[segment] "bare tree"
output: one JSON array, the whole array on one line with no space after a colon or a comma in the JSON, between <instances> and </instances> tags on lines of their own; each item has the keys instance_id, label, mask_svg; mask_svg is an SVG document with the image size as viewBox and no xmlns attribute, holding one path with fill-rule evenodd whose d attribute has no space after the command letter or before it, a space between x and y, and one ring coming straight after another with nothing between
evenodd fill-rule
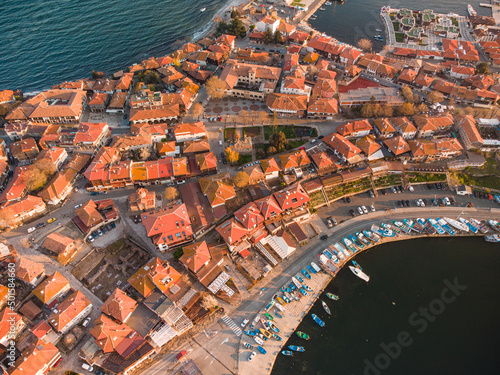
<instances>
[{"instance_id":1,"label":"bare tree","mask_svg":"<svg viewBox=\"0 0 500 375\"><path fill-rule=\"evenodd\" d=\"M165 190L164 194L164 198L170 201L176 200L178 196L178 192L176 188L174 187L167 187Z\"/></svg>"},{"instance_id":2,"label":"bare tree","mask_svg":"<svg viewBox=\"0 0 500 375\"><path fill-rule=\"evenodd\" d=\"M142 160L147 160L151 155L151 149L147 148L141 148L139 151L139 158Z\"/></svg>"},{"instance_id":3,"label":"bare tree","mask_svg":"<svg viewBox=\"0 0 500 375\"><path fill-rule=\"evenodd\" d=\"M218 306L218 302L216 298L212 295L210 294L206 294L202 299L201 305L204 309L209 310L210 310L217 307Z\"/></svg>"},{"instance_id":4,"label":"bare tree","mask_svg":"<svg viewBox=\"0 0 500 375\"><path fill-rule=\"evenodd\" d=\"M213 99L221 99L225 97L226 95L226 86L225 82L218 77L217 76L213 76L207 80L205 87L206 87L206 91L209 97Z\"/></svg>"},{"instance_id":5,"label":"bare tree","mask_svg":"<svg viewBox=\"0 0 500 375\"><path fill-rule=\"evenodd\" d=\"M249 112L245 110L241 110L243 111L240 111L239 115L244 125L247 125L249 118Z\"/></svg>"},{"instance_id":6,"label":"bare tree","mask_svg":"<svg viewBox=\"0 0 500 375\"><path fill-rule=\"evenodd\" d=\"M225 150L225 154L229 163L233 164L237 162L239 158L239 153L236 151L231 147L227 147Z\"/></svg>"},{"instance_id":7,"label":"bare tree","mask_svg":"<svg viewBox=\"0 0 500 375\"><path fill-rule=\"evenodd\" d=\"M370 40L363 38L357 42L358 47L362 49L362 50L366 52L372 50L373 44Z\"/></svg>"},{"instance_id":8,"label":"bare tree","mask_svg":"<svg viewBox=\"0 0 500 375\"><path fill-rule=\"evenodd\" d=\"M191 110L194 117L198 118L203 114L204 110L204 108L202 104L198 102L194 104Z\"/></svg>"},{"instance_id":9,"label":"bare tree","mask_svg":"<svg viewBox=\"0 0 500 375\"><path fill-rule=\"evenodd\" d=\"M259 118L263 125L264 125L265 122L269 120L269 116L267 112L265 111L260 111L259 114Z\"/></svg>"},{"instance_id":10,"label":"bare tree","mask_svg":"<svg viewBox=\"0 0 500 375\"><path fill-rule=\"evenodd\" d=\"M233 181L236 186L240 188L242 188L248 185L249 179L249 177L247 173L243 171L239 171L233 178Z\"/></svg>"}]
</instances>

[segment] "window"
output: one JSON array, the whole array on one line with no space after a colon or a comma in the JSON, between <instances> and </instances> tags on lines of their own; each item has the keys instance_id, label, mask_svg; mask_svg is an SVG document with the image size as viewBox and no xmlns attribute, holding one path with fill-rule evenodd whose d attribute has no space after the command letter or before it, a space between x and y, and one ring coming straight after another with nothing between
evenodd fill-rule
<instances>
[{"instance_id":1,"label":"window","mask_svg":"<svg viewBox=\"0 0 500 375\"><path fill-rule=\"evenodd\" d=\"M292 198L292 203L297 203L298 199L297 201L297 198Z\"/></svg>"},{"instance_id":2,"label":"window","mask_svg":"<svg viewBox=\"0 0 500 375\"><path fill-rule=\"evenodd\" d=\"M180 233L176 233L176 236L177 238L181 238L181 234Z\"/></svg>"}]
</instances>

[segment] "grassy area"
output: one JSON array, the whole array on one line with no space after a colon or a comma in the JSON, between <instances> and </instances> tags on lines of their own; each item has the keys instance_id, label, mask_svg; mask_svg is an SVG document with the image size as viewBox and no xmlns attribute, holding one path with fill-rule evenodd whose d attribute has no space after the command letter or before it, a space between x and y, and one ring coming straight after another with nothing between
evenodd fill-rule
<instances>
[{"instance_id":1,"label":"grassy area","mask_svg":"<svg viewBox=\"0 0 500 375\"><path fill-rule=\"evenodd\" d=\"M235 133L235 128L225 128L224 131L224 140L227 141L232 139Z\"/></svg>"},{"instance_id":2,"label":"grassy area","mask_svg":"<svg viewBox=\"0 0 500 375\"><path fill-rule=\"evenodd\" d=\"M295 135L295 130L293 125L285 126L287 125L278 125L280 126L276 126L276 132L278 132L283 131L287 139L293 138L297 137ZM264 134L265 140L269 140L270 137L273 133L273 126L264 126Z\"/></svg>"},{"instance_id":3,"label":"grassy area","mask_svg":"<svg viewBox=\"0 0 500 375\"><path fill-rule=\"evenodd\" d=\"M297 140L295 141L289 141L290 148L296 148L301 146L306 143L308 142L304 140Z\"/></svg>"},{"instance_id":4,"label":"grassy area","mask_svg":"<svg viewBox=\"0 0 500 375\"><path fill-rule=\"evenodd\" d=\"M399 185L401 184L401 175L393 174L391 174L380 178L376 180L374 180L374 184L376 188L381 188L390 186Z\"/></svg>"},{"instance_id":5,"label":"grassy area","mask_svg":"<svg viewBox=\"0 0 500 375\"><path fill-rule=\"evenodd\" d=\"M240 153L239 158L237 164L240 165L244 164L249 163L252 161L252 156L251 154L247 155L241 155Z\"/></svg>"},{"instance_id":6,"label":"grassy area","mask_svg":"<svg viewBox=\"0 0 500 375\"><path fill-rule=\"evenodd\" d=\"M313 207L317 207L325 203L325 199L323 194L321 191L317 191L310 194L309 193L310 201L310 205Z\"/></svg>"},{"instance_id":7,"label":"grassy area","mask_svg":"<svg viewBox=\"0 0 500 375\"><path fill-rule=\"evenodd\" d=\"M486 163L480 168L468 168L464 171L456 176L461 183L468 185L472 185L487 188L500 190L500 164L498 160L494 157L486 157Z\"/></svg>"},{"instance_id":8,"label":"grassy area","mask_svg":"<svg viewBox=\"0 0 500 375\"><path fill-rule=\"evenodd\" d=\"M395 32L398 32L399 30L399 22L393 22L393 27Z\"/></svg>"},{"instance_id":9,"label":"grassy area","mask_svg":"<svg viewBox=\"0 0 500 375\"><path fill-rule=\"evenodd\" d=\"M396 34L395 32L395 36L396 42L401 42L401 44L404 40L404 34L402 33L397 32Z\"/></svg>"},{"instance_id":10,"label":"grassy area","mask_svg":"<svg viewBox=\"0 0 500 375\"><path fill-rule=\"evenodd\" d=\"M459 25L458 20L455 18L451 18L451 20L454 26L458 27Z\"/></svg>"},{"instance_id":11,"label":"grassy area","mask_svg":"<svg viewBox=\"0 0 500 375\"><path fill-rule=\"evenodd\" d=\"M390 18L393 22L396 18L394 14L390 14Z\"/></svg>"},{"instance_id":12,"label":"grassy area","mask_svg":"<svg viewBox=\"0 0 500 375\"><path fill-rule=\"evenodd\" d=\"M431 182L437 182L446 181L446 174L442 174L426 173L427 174L412 173L407 176L407 178L408 182L412 183Z\"/></svg>"}]
</instances>

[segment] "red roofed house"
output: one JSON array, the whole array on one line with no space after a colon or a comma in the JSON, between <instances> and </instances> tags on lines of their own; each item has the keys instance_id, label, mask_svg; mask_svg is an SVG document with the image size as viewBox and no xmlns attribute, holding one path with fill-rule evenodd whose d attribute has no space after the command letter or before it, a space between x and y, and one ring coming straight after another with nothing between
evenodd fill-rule
<instances>
[{"instance_id":1,"label":"red roofed house","mask_svg":"<svg viewBox=\"0 0 500 375\"><path fill-rule=\"evenodd\" d=\"M103 122L104 123L80 123L78 130L74 138L74 145L78 147L95 150L99 148L104 145L110 132L107 123Z\"/></svg>"},{"instance_id":2,"label":"red roofed house","mask_svg":"<svg viewBox=\"0 0 500 375\"><path fill-rule=\"evenodd\" d=\"M451 67L450 75L451 77L457 79L461 79L463 80L468 78L474 75L475 71L476 70L472 67L461 65L455 65Z\"/></svg>"},{"instance_id":3,"label":"red roofed house","mask_svg":"<svg viewBox=\"0 0 500 375\"><path fill-rule=\"evenodd\" d=\"M366 136L358 139L355 144L358 147L365 153L369 161L376 160L384 157L383 153L380 150L382 146L376 142L375 137L370 134Z\"/></svg>"},{"instance_id":4,"label":"red roofed house","mask_svg":"<svg viewBox=\"0 0 500 375\"><path fill-rule=\"evenodd\" d=\"M133 275L127 280L142 296L147 297L151 295L156 287L163 293L167 294L171 288L177 284L181 278L181 274L166 261L163 262L157 257L150 260ZM130 303L126 301L125 305L129 305ZM131 309L131 305L127 308Z\"/></svg>"},{"instance_id":5,"label":"red roofed house","mask_svg":"<svg viewBox=\"0 0 500 375\"><path fill-rule=\"evenodd\" d=\"M196 154L195 157L196 163L202 174L205 173L212 172L216 172L217 170L217 158L213 152L206 152L208 153Z\"/></svg>"},{"instance_id":6,"label":"red roofed house","mask_svg":"<svg viewBox=\"0 0 500 375\"><path fill-rule=\"evenodd\" d=\"M153 191L149 191L144 188L138 188L135 192L130 195L128 199L129 205L131 211L146 211L151 210L156 208L156 193Z\"/></svg>"},{"instance_id":7,"label":"red roofed house","mask_svg":"<svg viewBox=\"0 0 500 375\"><path fill-rule=\"evenodd\" d=\"M318 171L318 175L323 175L328 174L337 170L337 164L331 155L324 151L316 152L310 154L312 160L316 166Z\"/></svg>"},{"instance_id":8,"label":"red roofed house","mask_svg":"<svg viewBox=\"0 0 500 375\"><path fill-rule=\"evenodd\" d=\"M251 202L234 212L234 216L243 227L250 231L256 228L263 226L264 221L264 217L262 216L258 207L254 202Z\"/></svg>"},{"instance_id":9,"label":"red roofed house","mask_svg":"<svg viewBox=\"0 0 500 375\"><path fill-rule=\"evenodd\" d=\"M276 200L272 194L268 196L254 201L254 205L255 204L259 210L264 220L274 220L280 216L282 211Z\"/></svg>"},{"instance_id":10,"label":"red roofed house","mask_svg":"<svg viewBox=\"0 0 500 375\"><path fill-rule=\"evenodd\" d=\"M308 118L315 118L332 119L334 115L338 113L338 103L336 99L317 98L319 99L310 99L307 111Z\"/></svg>"},{"instance_id":11,"label":"red roofed house","mask_svg":"<svg viewBox=\"0 0 500 375\"><path fill-rule=\"evenodd\" d=\"M223 174L218 174L205 177L199 179L199 183L203 194L207 197L210 205L214 208L225 204L226 201L234 198L236 195L232 181L228 173Z\"/></svg>"},{"instance_id":12,"label":"red roofed house","mask_svg":"<svg viewBox=\"0 0 500 375\"><path fill-rule=\"evenodd\" d=\"M396 118L391 118L390 121L400 135L405 139L414 139L417 134L417 129L411 121L406 117L394 117Z\"/></svg>"},{"instance_id":13,"label":"red roofed house","mask_svg":"<svg viewBox=\"0 0 500 375\"><path fill-rule=\"evenodd\" d=\"M125 292L118 288L116 288L113 292L107 299L100 308L102 312L112 317L121 323L125 323L129 316L130 316L137 306L137 301L128 296Z\"/></svg>"},{"instance_id":14,"label":"red roofed house","mask_svg":"<svg viewBox=\"0 0 500 375\"><path fill-rule=\"evenodd\" d=\"M65 236L57 232L51 232L45 239L42 244L42 248L43 247L53 253L58 255L62 254L67 255L75 249L75 241L71 238Z\"/></svg>"},{"instance_id":15,"label":"red roofed house","mask_svg":"<svg viewBox=\"0 0 500 375\"><path fill-rule=\"evenodd\" d=\"M410 146L402 136L396 136L398 137L391 138L384 141L384 143L387 147L395 156L399 156L410 151Z\"/></svg>"},{"instance_id":16,"label":"red roofed house","mask_svg":"<svg viewBox=\"0 0 500 375\"><path fill-rule=\"evenodd\" d=\"M444 115L438 116L427 116L422 115L414 117L414 122L418 130L418 137L421 138L431 136L436 132L446 130L451 128L454 123L452 114L449 113Z\"/></svg>"},{"instance_id":17,"label":"red roofed house","mask_svg":"<svg viewBox=\"0 0 500 375\"><path fill-rule=\"evenodd\" d=\"M24 257L20 257L18 261L16 262L15 275L16 278L35 287L38 285L45 275L44 268L42 264L34 262Z\"/></svg>"},{"instance_id":18,"label":"red roofed house","mask_svg":"<svg viewBox=\"0 0 500 375\"><path fill-rule=\"evenodd\" d=\"M201 121L194 123L185 123L177 124L174 128L174 134L177 142L185 142L185 141L198 139L206 137L207 133L206 132L205 127Z\"/></svg>"},{"instance_id":19,"label":"red roofed house","mask_svg":"<svg viewBox=\"0 0 500 375\"><path fill-rule=\"evenodd\" d=\"M261 166L264 173L266 177L266 179L269 179L278 178L280 169L275 159L273 158L269 158L271 159L264 159L260 161Z\"/></svg>"},{"instance_id":20,"label":"red roofed house","mask_svg":"<svg viewBox=\"0 0 500 375\"><path fill-rule=\"evenodd\" d=\"M456 115L455 119L460 135L465 147L467 150L481 147L485 143L479 132L476 126L476 122L472 115L460 116Z\"/></svg>"},{"instance_id":21,"label":"red roofed house","mask_svg":"<svg viewBox=\"0 0 500 375\"><path fill-rule=\"evenodd\" d=\"M354 164L359 162L363 160L360 154L361 150L340 134L336 133L331 134L323 138L323 142L327 144L341 160L350 164Z\"/></svg>"},{"instance_id":22,"label":"red roofed house","mask_svg":"<svg viewBox=\"0 0 500 375\"><path fill-rule=\"evenodd\" d=\"M54 311L48 318L48 322L53 326L55 330L62 334L64 334L68 332L88 315L89 315L93 308L91 301L80 291L75 291L57 307L57 312Z\"/></svg>"},{"instance_id":23,"label":"red roofed house","mask_svg":"<svg viewBox=\"0 0 500 375\"><path fill-rule=\"evenodd\" d=\"M340 61L344 66L353 65L355 64L361 55L361 51L351 48L345 48L340 55Z\"/></svg>"},{"instance_id":24,"label":"red roofed house","mask_svg":"<svg viewBox=\"0 0 500 375\"><path fill-rule=\"evenodd\" d=\"M0 206L0 214L4 217L10 226L20 225L24 220L29 219L42 213L45 211L47 206L41 198L30 195L27 195L24 199L16 201L11 201L4 203Z\"/></svg>"},{"instance_id":25,"label":"red roofed house","mask_svg":"<svg viewBox=\"0 0 500 375\"><path fill-rule=\"evenodd\" d=\"M10 375L44 375L51 370L61 357L59 350L51 343L46 343L41 340L36 340L30 347L23 351L22 355L16 361L13 366L7 369L7 373Z\"/></svg>"},{"instance_id":26,"label":"red roofed house","mask_svg":"<svg viewBox=\"0 0 500 375\"><path fill-rule=\"evenodd\" d=\"M153 242L160 250L164 251L175 246L185 243L193 239L193 233L189 216L185 204L179 204L161 211L155 212L152 214L146 214L142 216L142 223L146 230L147 235L151 238Z\"/></svg>"},{"instance_id":27,"label":"red roofed house","mask_svg":"<svg viewBox=\"0 0 500 375\"><path fill-rule=\"evenodd\" d=\"M36 160L42 160L42 159L46 161L54 166L56 170L59 170L64 162L65 162L68 156L67 152L64 148L56 147L52 147L47 149L44 149L37 155Z\"/></svg>"},{"instance_id":28,"label":"red roofed house","mask_svg":"<svg viewBox=\"0 0 500 375\"><path fill-rule=\"evenodd\" d=\"M57 270L55 273L50 276L46 279L39 285L33 290L33 294L41 301L45 304L48 305L53 301L67 292L70 288L70 284L67 279L62 276Z\"/></svg>"},{"instance_id":29,"label":"red roofed house","mask_svg":"<svg viewBox=\"0 0 500 375\"><path fill-rule=\"evenodd\" d=\"M272 93L267 96L266 103L270 111L274 112L280 116L290 116L303 117L307 110L307 106L308 98L306 95L295 95L276 93Z\"/></svg>"},{"instance_id":30,"label":"red roofed house","mask_svg":"<svg viewBox=\"0 0 500 375\"><path fill-rule=\"evenodd\" d=\"M297 209L306 206L310 199L307 193L302 187L300 183L299 183L278 192L274 193L274 197L279 205L283 211L287 211Z\"/></svg>"},{"instance_id":31,"label":"red roofed house","mask_svg":"<svg viewBox=\"0 0 500 375\"><path fill-rule=\"evenodd\" d=\"M367 118L363 120L360 120L346 123L336 128L336 131L340 134L345 137L362 137L368 135L373 128Z\"/></svg>"},{"instance_id":32,"label":"red roofed house","mask_svg":"<svg viewBox=\"0 0 500 375\"><path fill-rule=\"evenodd\" d=\"M19 161L26 161L34 159L38 155L39 151L36 141L32 138L27 138L10 144L10 151L11 155Z\"/></svg>"},{"instance_id":33,"label":"red roofed house","mask_svg":"<svg viewBox=\"0 0 500 375\"><path fill-rule=\"evenodd\" d=\"M199 281L209 288L213 292L212 282L219 278L218 276L223 272L219 266L223 263L223 258L221 252L212 252L210 248L205 241L204 241L191 244L187 246L183 247L183 254L179 260L186 268L197 277ZM226 277L225 281L229 280L229 276ZM224 280L220 280L225 284Z\"/></svg>"},{"instance_id":34,"label":"red roofed house","mask_svg":"<svg viewBox=\"0 0 500 375\"><path fill-rule=\"evenodd\" d=\"M9 346L9 343L12 339L14 341L25 328L27 325L22 316L7 307L0 312L0 344L5 347Z\"/></svg>"},{"instance_id":35,"label":"red roofed house","mask_svg":"<svg viewBox=\"0 0 500 375\"><path fill-rule=\"evenodd\" d=\"M222 237L230 249L232 253L243 251L241 250L248 249L251 245L246 240L247 238L248 230L234 218L231 218L220 225L215 229Z\"/></svg>"},{"instance_id":36,"label":"red roofed house","mask_svg":"<svg viewBox=\"0 0 500 375\"><path fill-rule=\"evenodd\" d=\"M280 155L279 157L282 167L282 169L286 172L293 170L296 168L301 168L309 166L311 162L304 149L298 149L300 150L293 151L289 153Z\"/></svg>"},{"instance_id":37,"label":"red roofed house","mask_svg":"<svg viewBox=\"0 0 500 375\"><path fill-rule=\"evenodd\" d=\"M256 26L257 31L264 32L268 30L269 30L274 34L278 28L280 24L280 18L272 18L268 16L264 16L261 20L257 22L255 26Z\"/></svg>"}]
</instances>

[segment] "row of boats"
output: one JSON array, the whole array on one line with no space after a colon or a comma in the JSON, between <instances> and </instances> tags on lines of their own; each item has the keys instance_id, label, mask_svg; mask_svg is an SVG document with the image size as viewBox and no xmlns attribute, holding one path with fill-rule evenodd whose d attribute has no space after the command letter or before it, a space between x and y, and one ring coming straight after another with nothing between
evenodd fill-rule
<instances>
[{"instance_id":1,"label":"row of boats","mask_svg":"<svg viewBox=\"0 0 500 375\"><path fill-rule=\"evenodd\" d=\"M373 224L369 230L359 231L345 237L340 241L333 244L318 254L317 258L319 262L327 272L333 275L338 271L340 263L347 260L357 252L380 242L383 237L394 237L400 234L422 233L432 235L436 234L443 235L447 234L453 236L459 233L464 233L485 234L489 232L488 227L480 221L474 218L465 219L459 216L458 220L446 217L442 218L424 218L395 220L390 223L381 223L380 226ZM348 267L353 273L364 281L368 282L370 278L362 271L360 267L352 266ZM488 220L488 225L496 231L500 232L500 222L493 220ZM500 242L500 236L496 234L484 236L486 241L495 242Z\"/></svg>"}]
</instances>

